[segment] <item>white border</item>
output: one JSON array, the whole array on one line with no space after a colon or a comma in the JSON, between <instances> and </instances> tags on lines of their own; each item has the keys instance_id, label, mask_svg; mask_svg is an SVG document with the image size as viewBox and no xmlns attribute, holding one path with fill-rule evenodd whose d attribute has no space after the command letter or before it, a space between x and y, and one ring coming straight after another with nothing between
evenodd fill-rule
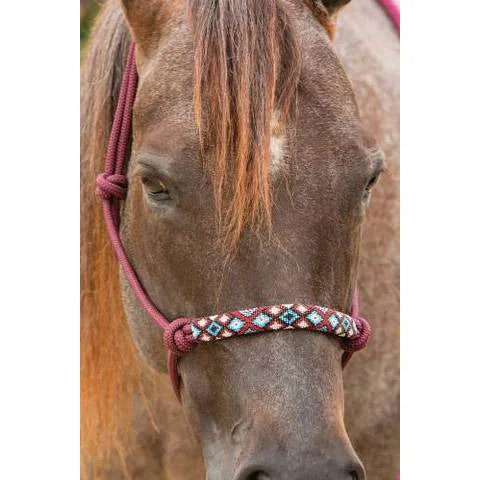
<instances>
[{"instance_id":1,"label":"white border","mask_svg":"<svg viewBox=\"0 0 480 480\"><path fill-rule=\"evenodd\" d=\"M480 218L479 182L480 178L480 123L478 119L480 108L480 62L478 31L480 8L477 2L432 2L402 1L401 78L402 111L401 116L402 201L401 234L402 269L401 298L402 355L401 374L402 479L469 479L478 477L479 379L478 337L480 284L479 280Z\"/></svg>"},{"instance_id":2,"label":"white border","mask_svg":"<svg viewBox=\"0 0 480 480\"><path fill-rule=\"evenodd\" d=\"M43 478L64 480L79 477L79 140L79 58L78 3L62 0L43 2L2 2L0 97L1 178L0 193L1 217L0 252L1 258L0 277L2 281L0 360L1 393L0 398L1 478Z\"/></svg>"},{"instance_id":3,"label":"white border","mask_svg":"<svg viewBox=\"0 0 480 480\"><path fill-rule=\"evenodd\" d=\"M6 2L2 5L0 99L2 161L0 199L2 216L0 242L2 293L2 329L0 339L2 469L2 478L78 479L79 445L78 236L79 232L78 101L79 46L78 37L78 6L73 2L53 0L46 2ZM403 0L402 5L402 479L468 479L478 477L479 379L477 344L479 325L478 299L480 295L479 235L480 127L479 21L480 8L476 2L423 2Z\"/></svg>"}]
</instances>

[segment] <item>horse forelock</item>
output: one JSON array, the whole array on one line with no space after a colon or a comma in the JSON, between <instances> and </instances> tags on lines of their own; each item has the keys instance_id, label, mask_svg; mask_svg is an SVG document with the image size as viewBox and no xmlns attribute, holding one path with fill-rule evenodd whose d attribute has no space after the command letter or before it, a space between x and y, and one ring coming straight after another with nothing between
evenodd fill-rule
<instances>
[{"instance_id":1,"label":"horse forelock","mask_svg":"<svg viewBox=\"0 0 480 480\"><path fill-rule=\"evenodd\" d=\"M202 156L211 161L210 168L213 178L215 200L218 224L228 252L235 248L243 231L247 225L256 229L271 224L271 199L270 183L272 148L272 125L274 121L274 111L280 112L276 124L285 125L290 114L300 74L300 53L285 3L274 0L252 2L245 0L228 0L216 3L213 9L211 3L204 0L190 0L189 5L193 31L195 55L194 80L194 103L196 124L199 132Z\"/></svg>"},{"instance_id":2,"label":"horse forelock","mask_svg":"<svg viewBox=\"0 0 480 480\"><path fill-rule=\"evenodd\" d=\"M250 226L257 230L263 226L270 227L272 198L270 186L271 174L279 169L284 151L284 132L272 131L276 127L284 127L291 116L300 75L301 64L300 51L289 11L294 5L280 0L266 0L259 2L244 0L226 0L219 2L204 0L189 0L189 10L193 31L195 55L194 80L194 108L202 155L209 149L213 179L217 219L227 252L234 250L246 226ZM312 0L302 0L331 38L334 34L334 21Z\"/></svg>"}]
</instances>

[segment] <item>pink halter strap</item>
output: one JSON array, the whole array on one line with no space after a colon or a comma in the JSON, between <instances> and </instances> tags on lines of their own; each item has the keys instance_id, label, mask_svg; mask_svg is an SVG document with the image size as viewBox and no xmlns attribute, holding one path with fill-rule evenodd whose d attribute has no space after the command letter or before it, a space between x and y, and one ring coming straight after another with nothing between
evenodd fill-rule
<instances>
[{"instance_id":1,"label":"pink halter strap","mask_svg":"<svg viewBox=\"0 0 480 480\"><path fill-rule=\"evenodd\" d=\"M400 8L395 0L377 0L381 5L384 9L394 25L398 33L400 33Z\"/></svg>"},{"instance_id":2,"label":"pink halter strap","mask_svg":"<svg viewBox=\"0 0 480 480\"><path fill-rule=\"evenodd\" d=\"M180 400L180 380L177 367L178 356L189 352L199 344L238 336L282 330L308 330L340 337L342 347L345 351L342 360L342 367L346 365L353 353L365 347L370 334L370 327L367 321L359 316L358 294L355 290L350 315L321 306L298 304L278 305L239 310L220 315L198 318L180 318L170 323L157 308L141 284L128 258L119 234L119 202L127 196L128 180L125 174L128 146L131 134L132 114L138 79L135 61L135 48L132 43L129 53L110 136L104 172L96 178L96 193L103 201L103 211L109 237L121 267L139 303L153 320L164 330L164 343L169 352L168 365L169 373L176 395Z\"/></svg>"}]
</instances>

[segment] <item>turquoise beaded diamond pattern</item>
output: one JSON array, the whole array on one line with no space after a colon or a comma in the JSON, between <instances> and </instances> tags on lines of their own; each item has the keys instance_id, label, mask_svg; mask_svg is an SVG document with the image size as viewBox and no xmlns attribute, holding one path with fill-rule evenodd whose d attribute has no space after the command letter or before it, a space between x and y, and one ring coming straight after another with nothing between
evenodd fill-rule
<instances>
[{"instance_id":1,"label":"turquoise beaded diamond pattern","mask_svg":"<svg viewBox=\"0 0 480 480\"><path fill-rule=\"evenodd\" d=\"M196 342L206 342L228 338L234 336L291 329L316 331L345 338L350 338L356 336L358 332L355 322L349 315L322 306L301 304L282 304L284 305L267 306L240 310L218 315L193 319L191 325L191 332Z\"/></svg>"}]
</instances>

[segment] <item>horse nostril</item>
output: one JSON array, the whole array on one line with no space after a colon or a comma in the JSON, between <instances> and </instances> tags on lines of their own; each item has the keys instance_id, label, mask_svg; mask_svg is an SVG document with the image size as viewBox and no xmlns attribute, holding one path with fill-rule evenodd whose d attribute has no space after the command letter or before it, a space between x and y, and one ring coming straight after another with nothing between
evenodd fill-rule
<instances>
[{"instance_id":1,"label":"horse nostril","mask_svg":"<svg viewBox=\"0 0 480 480\"><path fill-rule=\"evenodd\" d=\"M312 457L307 461L300 464L291 464L282 462L281 458L276 456L272 459L271 466L269 461L255 462L249 467L241 469L233 479L236 480L322 480L323 478L349 480L366 480L366 474L362 464L356 457L337 461L332 459L326 460L322 456Z\"/></svg>"},{"instance_id":2,"label":"horse nostril","mask_svg":"<svg viewBox=\"0 0 480 480\"><path fill-rule=\"evenodd\" d=\"M265 473L260 471L250 473L246 479L247 480L270 480L270 477L266 474Z\"/></svg>"},{"instance_id":3,"label":"horse nostril","mask_svg":"<svg viewBox=\"0 0 480 480\"><path fill-rule=\"evenodd\" d=\"M366 480L366 476L365 471L362 465L358 465L360 466L354 468L350 470L349 475L349 480Z\"/></svg>"}]
</instances>

